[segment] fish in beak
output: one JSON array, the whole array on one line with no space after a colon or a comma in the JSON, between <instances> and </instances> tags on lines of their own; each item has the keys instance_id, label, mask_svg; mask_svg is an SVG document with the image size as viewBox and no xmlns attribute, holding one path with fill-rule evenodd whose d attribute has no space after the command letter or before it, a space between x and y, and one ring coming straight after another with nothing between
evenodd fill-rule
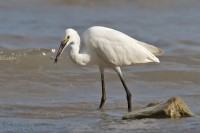
<instances>
[{"instance_id":1,"label":"fish in beak","mask_svg":"<svg viewBox=\"0 0 200 133\"><path fill-rule=\"evenodd\" d=\"M57 63L58 61L59 56L61 55L65 48L67 43L69 40L68 36L67 38L62 41L61 42L61 43L56 56L54 60L54 63Z\"/></svg>"}]
</instances>

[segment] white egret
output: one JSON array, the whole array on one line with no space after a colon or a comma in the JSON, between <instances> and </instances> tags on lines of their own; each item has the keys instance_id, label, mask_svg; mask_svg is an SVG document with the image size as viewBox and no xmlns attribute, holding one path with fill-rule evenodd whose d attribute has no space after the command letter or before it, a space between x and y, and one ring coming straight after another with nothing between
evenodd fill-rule
<instances>
[{"instance_id":1,"label":"white egret","mask_svg":"<svg viewBox=\"0 0 200 133\"><path fill-rule=\"evenodd\" d=\"M63 41L62 41L55 59L55 63L57 63L59 57L66 47L68 54L73 62L76 64L84 66L89 65L98 65L100 72L101 76L102 88L102 93L101 102L99 108L102 109L106 99L106 95L104 77L104 68L110 68L114 69L117 73L122 83L127 95L128 111L130 112L132 107L131 100L131 94L122 76L121 68L119 67L132 65L140 63L145 63L154 62L159 63L160 61L156 56L163 55L164 51L156 47L143 42L138 41L123 33L116 30L104 27L99 26L95 26L88 29L82 34L80 39L78 34L75 30L71 29L66 29Z\"/></svg>"}]
</instances>

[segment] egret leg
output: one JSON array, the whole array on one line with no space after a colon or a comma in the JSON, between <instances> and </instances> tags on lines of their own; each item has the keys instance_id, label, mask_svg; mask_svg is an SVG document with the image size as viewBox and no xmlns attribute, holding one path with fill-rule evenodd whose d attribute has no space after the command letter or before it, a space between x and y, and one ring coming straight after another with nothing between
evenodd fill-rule
<instances>
[{"instance_id":1,"label":"egret leg","mask_svg":"<svg viewBox=\"0 0 200 133\"><path fill-rule=\"evenodd\" d=\"M102 71L101 76L102 89L102 93L101 102L99 108L100 109L102 109L106 100L106 96L105 85L104 78L104 74Z\"/></svg>"},{"instance_id":2,"label":"egret leg","mask_svg":"<svg viewBox=\"0 0 200 133\"><path fill-rule=\"evenodd\" d=\"M128 112L131 112L132 110L131 98L132 96L124 80L122 76L122 74L118 73L118 74L123 85L126 92L127 98L128 108Z\"/></svg>"}]
</instances>

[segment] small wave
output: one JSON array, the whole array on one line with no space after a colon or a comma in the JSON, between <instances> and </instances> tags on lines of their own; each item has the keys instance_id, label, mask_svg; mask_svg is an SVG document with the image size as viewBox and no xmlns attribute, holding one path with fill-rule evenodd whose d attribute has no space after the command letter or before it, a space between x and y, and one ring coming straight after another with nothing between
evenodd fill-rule
<instances>
[{"instance_id":1,"label":"small wave","mask_svg":"<svg viewBox=\"0 0 200 133\"><path fill-rule=\"evenodd\" d=\"M61 61L56 65L54 65L53 60L49 58L51 58L55 57L56 53L56 49L45 49L37 48L39 49L34 49L16 50L1 50L0 53L0 63L1 61L0 69L11 69L9 68L16 69L21 69L25 70L32 69L40 69L45 67L46 68L51 68L56 67L54 68L63 67L64 64L65 65L70 64L69 62L67 63L64 62L62 57L67 58L67 57L64 53L60 59Z\"/></svg>"}]
</instances>

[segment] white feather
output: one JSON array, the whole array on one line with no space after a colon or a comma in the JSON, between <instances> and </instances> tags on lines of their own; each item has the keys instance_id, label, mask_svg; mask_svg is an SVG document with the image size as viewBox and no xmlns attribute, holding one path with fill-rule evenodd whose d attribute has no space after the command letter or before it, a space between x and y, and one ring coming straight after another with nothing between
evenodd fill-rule
<instances>
[{"instance_id":1,"label":"white feather","mask_svg":"<svg viewBox=\"0 0 200 133\"><path fill-rule=\"evenodd\" d=\"M141 45L141 42L138 41L128 36L121 32L108 28L96 26L96 27L89 28L89 29L85 31L81 37L81 39L84 43L85 46L88 50L89 53L91 50L94 54L94 50L96 52L97 56L98 57L99 57L102 62L106 62L106 64L108 64L116 66L122 66L135 64L140 63L156 62L159 63L159 59L153 54L156 54L156 47L149 45Z\"/></svg>"}]
</instances>

